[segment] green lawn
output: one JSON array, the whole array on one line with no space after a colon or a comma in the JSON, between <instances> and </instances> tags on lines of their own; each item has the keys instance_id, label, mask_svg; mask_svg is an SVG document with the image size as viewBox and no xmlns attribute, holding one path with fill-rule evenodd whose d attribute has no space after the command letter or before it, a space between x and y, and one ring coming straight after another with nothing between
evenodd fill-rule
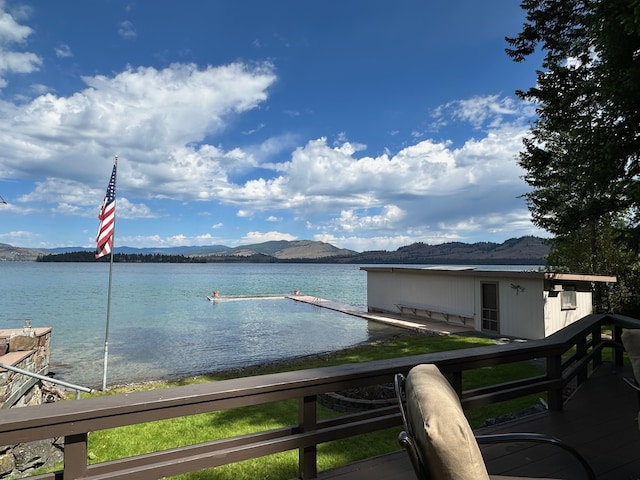
<instances>
[{"instance_id":1,"label":"green lawn","mask_svg":"<svg viewBox=\"0 0 640 480\"><path fill-rule=\"evenodd\" d=\"M89 457L91 464L143 453L188 445L297 423L297 401L286 401L167 420L91 433L89 439ZM97 395L110 395L144 389L161 388L213 381L228 378L375 360L475 347L492 344L489 339L457 336L404 335L391 340L360 346L325 356L320 356L228 373L188 378L173 382L157 382L136 386L115 388ZM397 443L398 428L319 445L318 469L323 470L400 449ZM297 450L201 472L196 472L178 477L185 480L206 479L291 479L297 475ZM529 362L483 368L464 374L465 389L533 376L540 373L540 369ZM468 412L471 424L478 427L485 419L531 406L539 400L536 396ZM323 418L340 415L323 407L319 407L319 416Z\"/></svg>"}]
</instances>

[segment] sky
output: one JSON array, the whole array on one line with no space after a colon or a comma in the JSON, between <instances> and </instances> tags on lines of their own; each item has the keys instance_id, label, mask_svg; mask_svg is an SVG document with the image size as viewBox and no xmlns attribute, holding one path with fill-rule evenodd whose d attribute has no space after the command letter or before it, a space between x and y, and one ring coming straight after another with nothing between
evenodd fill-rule
<instances>
[{"instance_id":1,"label":"sky","mask_svg":"<svg viewBox=\"0 0 640 480\"><path fill-rule=\"evenodd\" d=\"M517 36L526 17L517 0L429 2L422 0L323 0L248 0L220 1L198 0L64 0L0 0L0 196L8 203L0 205L0 242L27 248L95 247L99 211L117 155L115 247L169 247L191 245L244 245L273 240L316 240L357 251L392 250L414 243L499 242L526 235L549 236L532 224L523 194L529 190L516 159L536 113L534 105L520 101L514 92L535 86L539 57L515 64L505 53L506 36Z\"/></svg>"}]
</instances>

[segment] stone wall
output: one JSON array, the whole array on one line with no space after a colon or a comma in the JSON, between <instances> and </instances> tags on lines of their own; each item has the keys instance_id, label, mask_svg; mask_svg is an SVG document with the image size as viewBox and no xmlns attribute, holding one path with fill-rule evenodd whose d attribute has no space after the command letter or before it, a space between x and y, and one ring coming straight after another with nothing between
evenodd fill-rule
<instances>
[{"instance_id":1,"label":"stone wall","mask_svg":"<svg viewBox=\"0 0 640 480\"><path fill-rule=\"evenodd\" d=\"M51 332L51 328L31 328L29 323L22 329L6 329L0 330L0 363L45 376L49 371ZM41 383L36 379L27 375L0 368L0 408L9 408L41 404L42 400L37 391L31 391Z\"/></svg>"},{"instance_id":2,"label":"stone wall","mask_svg":"<svg viewBox=\"0 0 640 480\"><path fill-rule=\"evenodd\" d=\"M42 375L47 375L49 371L51 328L33 328L28 321L23 329L0 329L0 363ZM12 445L0 446L0 479L21 477L38 468L54 465L63 460L61 440L56 439ZM26 407L56 400L61 392L52 385L29 376L0 367L0 408L17 408Z\"/></svg>"},{"instance_id":3,"label":"stone wall","mask_svg":"<svg viewBox=\"0 0 640 480\"><path fill-rule=\"evenodd\" d=\"M44 440L9 446L0 447L0 479L6 479L21 478L28 475L37 469L45 467L50 467L63 460L63 451L62 438L60 441L56 440Z\"/></svg>"}]
</instances>

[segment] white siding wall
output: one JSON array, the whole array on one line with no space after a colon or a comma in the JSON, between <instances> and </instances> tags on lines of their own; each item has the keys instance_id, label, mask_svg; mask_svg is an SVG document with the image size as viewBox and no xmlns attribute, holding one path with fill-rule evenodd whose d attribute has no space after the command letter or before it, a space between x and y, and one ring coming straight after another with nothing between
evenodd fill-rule
<instances>
[{"instance_id":1,"label":"white siding wall","mask_svg":"<svg viewBox=\"0 0 640 480\"><path fill-rule=\"evenodd\" d=\"M577 308L572 310L561 310L561 295L550 295L550 292L544 291L545 301L545 337L554 333L572 323L592 313L592 291L576 291Z\"/></svg>"},{"instance_id":2,"label":"white siding wall","mask_svg":"<svg viewBox=\"0 0 640 480\"><path fill-rule=\"evenodd\" d=\"M480 313L480 285L484 282L497 282L499 286L499 310L500 334L506 336L527 339L535 339L544 338L544 305L542 293L543 283L542 279L507 279L496 277L495 279L487 278L477 278L478 298L479 302L477 308ZM519 289L513 288L512 285L519 285Z\"/></svg>"},{"instance_id":3,"label":"white siding wall","mask_svg":"<svg viewBox=\"0 0 640 480\"><path fill-rule=\"evenodd\" d=\"M441 308L444 312L462 314L473 318L475 311L475 299L474 280L472 276L463 277L452 275L429 275L417 273L399 272L367 272L367 301L369 308L377 309L390 312L399 313L396 304L407 304L428 306Z\"/></svg>"}]
</instances>

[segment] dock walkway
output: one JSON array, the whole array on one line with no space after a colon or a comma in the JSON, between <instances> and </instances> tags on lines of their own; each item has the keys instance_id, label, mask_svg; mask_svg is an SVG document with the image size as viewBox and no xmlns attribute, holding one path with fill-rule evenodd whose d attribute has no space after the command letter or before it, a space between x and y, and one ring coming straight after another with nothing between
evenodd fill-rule
<instances>
[{"instance_id":1,"label":"dock walkway","mask_svg":"<svg viewBox=\"0 0 640 480\"><path fill-rule=\"evenodd\" d=\"M421 319L392 314L367 312L365 308L342 303L317 297L304 295L286 295L285 297L295 301L306 303L333 310L365 319L382 323L397 327L424 333L445 334L465 333L475 330L468 326L450 324L440 321L431 321L428 319Z\"/></svg>"}]
</instances>

